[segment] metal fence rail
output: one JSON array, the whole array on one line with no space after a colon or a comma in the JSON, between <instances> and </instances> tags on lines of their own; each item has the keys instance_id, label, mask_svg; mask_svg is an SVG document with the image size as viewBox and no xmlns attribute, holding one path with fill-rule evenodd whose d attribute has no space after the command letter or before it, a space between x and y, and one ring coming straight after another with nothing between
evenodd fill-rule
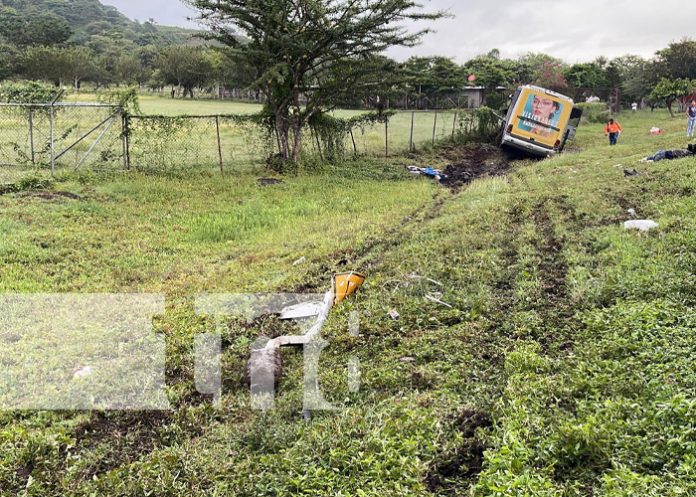
<instances>
[{"instance_id":1,"label":"metal fence rail","mask_svg":"<svg viewBox=\"0 0 696 497\"><path fill-rule=\"evenodd\" d=\"M83 169L113 171L134 170L153 173L200 168L214 168L222 172L266 167L266 159L278 151L277 139L253 120L230 115L178 116L128 116L119 106L90 103L55 103L51 104L0 104L0 183L6 183L19 173L29 170L42 174L52 174ZM390 156L415 150L454 136L475 125L475 115L468 111L417 111L399 112L386 122L354 127L344 138L343 148L346 155ZM326 159L331 152L312 128L306 128L304 132L304 154Z\"/></svg>"},{"instance_id":2,"label":"metal fence rail","mask_svg":"<svg viewBox=\"0 0 696 497\"><path fill-rule=\"evenodd\" d=\"M0 104L0 164L1 168L30 169L54 175L58 172L82 168L99 169L119 167L123 166L122 133L122 110L116 106L96 104L88 104L84 105L56 103L57 104Z\"/></svg>"}]
</instances>

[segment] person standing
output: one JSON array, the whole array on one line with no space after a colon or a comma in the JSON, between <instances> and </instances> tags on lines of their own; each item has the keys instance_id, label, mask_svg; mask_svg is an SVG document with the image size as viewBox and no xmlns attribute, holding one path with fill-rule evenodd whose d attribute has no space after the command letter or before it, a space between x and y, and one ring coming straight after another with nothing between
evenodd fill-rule
<instances>
[{"instance_id":1,"label":"person standing","mask_svg":"<svg viewBox=\"0 0 696 497\"><path fill-rule=\"evenodd\" d=\"M605 135L609 137L610 145L617 145L619 136L623 129L619 122L611 118L605 127Z\"/></svg>"},{"instance_id":2,"label":"person standing","mask_svg":"<svg viewBox=\"0 0 696 497\"><path fill-rule=\"evenodd\" d=\"M696 100L692 100L690 105L687 109L686 113L688 118L688 122L687 135L690 139L693 137L696 124Z\"/></svg>"},{"instance_id":3,"label":"person standing","mask_svg":"<svg viewBox=\"0 0 696 497\"><path fill-rule=\"evenodd\" d=\"M639 107L637 102L633 102L631 106L632 110L632 112L636 113L638 111L638 107Z\"/></svg>"}]
</instances>

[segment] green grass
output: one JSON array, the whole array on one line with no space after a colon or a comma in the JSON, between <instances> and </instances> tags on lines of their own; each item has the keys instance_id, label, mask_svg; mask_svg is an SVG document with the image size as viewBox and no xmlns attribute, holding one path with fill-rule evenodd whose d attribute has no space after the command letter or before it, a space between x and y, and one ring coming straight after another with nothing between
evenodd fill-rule
<instances>
[{"instance_id":1,"label":"green grass","mask_svg":"<svg viewBox=\"0 0 696 497\"><path fill-rule=\"evenodd\" d=\"M81 194L81 201L0 195L0 286L3 292L161 292L167 296L167 311L155 324L168 341L168 395L175 410L159 415L112 413L0 413L0 491L8 495L65 496L343 495L390 496L412 495L670 497L696 494L694 415L695 403L696 217L696 157L645 165L638 160L660 148L684 148L685 123L662 112L619 116L626 130L618 146L609 148L600 124L583 125L570 152L551 160L518 162L507 177L479 180L457 194L404 174L400 163L358 162L284 178L283 185L260 189L251 173L224 177L199 173L186 178L128 175L121 177L65 176L52 188ZM193 296L200 292L260 292L326 288L332 272L344 268L366 270L369 279L358 297L335 311L322 334L329 342L320 369L326 397L341 408L337 412L317 413L309 424L301 418L301 354L286 353L276 408L265 414L251 411L244 379L249 345L262 331L275 332L273 322L251 326L232 321L223 325L225 392L220 410L193 395L192 336L215 327L193 311ZM647 235L622 229L630 207L661 226ZM351 393L347 383L347 362L353 355L361 361L361 392ZM352 310L361 316L360 337L349 336L346 324ZM415 159L422 164L444 164L442 157L427 155ZM452 310L424 299L437 291ZM649 136L653 124L667 130L664 136ZM440 282L442 286L408 277L414 273ZM640 176L625 178L623 169L638 169ZM399 320L389 318L391 308L399 311ZM292 265L305 255L305 265Z\"/></svg>"}]
</instances>

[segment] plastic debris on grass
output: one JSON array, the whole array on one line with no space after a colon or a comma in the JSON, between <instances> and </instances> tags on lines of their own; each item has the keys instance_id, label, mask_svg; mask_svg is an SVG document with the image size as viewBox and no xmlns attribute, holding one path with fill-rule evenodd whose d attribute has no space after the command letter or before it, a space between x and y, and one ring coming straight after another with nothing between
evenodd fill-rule
<instances>
[{"instance_id":1,"label":"plastic debris on grass","mask_svg":"<svg viewBox=\"0 0 696 497\"><path fill-rule=\"evenodd\" d=\"M643 232L648 232L658 228L659 224L652 220L633 220L631 221L626 221L624 224L624 228L628 230L637 230Z\"/></svg>"}]
</instances>

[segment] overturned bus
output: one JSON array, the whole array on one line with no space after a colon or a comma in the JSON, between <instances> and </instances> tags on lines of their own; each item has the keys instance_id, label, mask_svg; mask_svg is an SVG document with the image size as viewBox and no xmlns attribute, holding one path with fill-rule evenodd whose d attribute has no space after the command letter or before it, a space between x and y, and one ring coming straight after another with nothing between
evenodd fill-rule
<instances>
[{"instance_id":1,"label":"overturned bus","mask_svg":"<svg viewBox=\"0 0 696 497\"><path fill-rule=\"evenodd\" d=\"M583 111L575 107L572 99L558 93L536 86L528 85L518 88L513 97L512 102L503 125L501 146L514 148L535 156L548 157L562 152L567 142L573 139Z\"/></svg>"}]
</instances>

